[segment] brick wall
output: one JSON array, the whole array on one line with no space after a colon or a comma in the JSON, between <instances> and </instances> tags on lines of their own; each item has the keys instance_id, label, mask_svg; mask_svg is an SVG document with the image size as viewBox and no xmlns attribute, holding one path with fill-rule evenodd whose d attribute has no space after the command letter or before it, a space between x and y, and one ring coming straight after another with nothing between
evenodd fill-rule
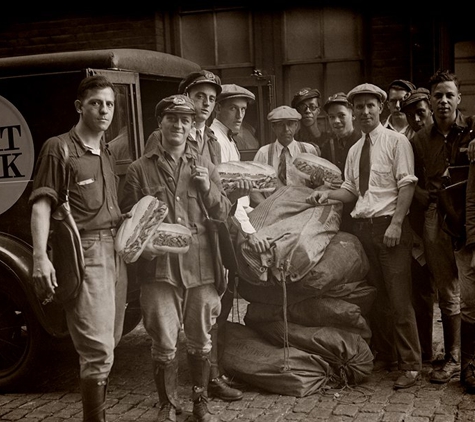
<instances>
[{"instance_id":1,"label":"brick wall","mask_svg":"<svg viewBox=\"0 0 475 422\"><path fill-rule=\"evenodd\" d=\"M123 48L137 48L160 51L164 51L165 40L162 14L147 11L140 13L116 14L80 14L74 13L48 14L44 13L36 16L25 17L21 15L14 15L9 18L3 17L0 27L0 57L7 57L51 52L74 51L92 49Z\"/></svg>"}]
</instances>

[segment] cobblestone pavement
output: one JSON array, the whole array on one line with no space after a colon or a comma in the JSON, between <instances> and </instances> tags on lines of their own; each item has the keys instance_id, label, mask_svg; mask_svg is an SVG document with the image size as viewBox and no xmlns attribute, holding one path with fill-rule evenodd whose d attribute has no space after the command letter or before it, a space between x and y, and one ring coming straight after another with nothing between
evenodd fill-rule
<instances>
[{"instance_id":1,"label":"cobblestone pavement","mask_svg":"<svg viewBox=\"0 0 475 422\"><path fill-rule=\"evenodd\" d=\"M244 397L241 401L228 403L215 399L210 400L210 408L224 421L248 421L271 422L291 421L396 422L432 422L475 421L475 396L465 395L456 379L443 386L429 383L430 366L424 366L422 379L416 386L403 390L393 390L393 382L398 377L398 372L387 372L373 373L364 384L339 390L329 390L308 397L298 398L267 393L251 386L244 387ZM82 422L81 405L77 382L77 359L74 352L63 346L62 350L52 352L49 356L55 363L53 367L39 368L35 376L36 386L22 393L0 395L0 421L45 422ZM116 360L110 379L107 415L107 421L155 421L157 413L157 396L152 376L150 358L150 341L141 323L136 329L123 338L116 351ZM191 386L184 353L180 348L179 392L184 412L177 418L179 422L192 422L192 404L189 399ZM434 322L435 346L441 353L441 325L437 308Z\"/></svg>"}]
</instances>

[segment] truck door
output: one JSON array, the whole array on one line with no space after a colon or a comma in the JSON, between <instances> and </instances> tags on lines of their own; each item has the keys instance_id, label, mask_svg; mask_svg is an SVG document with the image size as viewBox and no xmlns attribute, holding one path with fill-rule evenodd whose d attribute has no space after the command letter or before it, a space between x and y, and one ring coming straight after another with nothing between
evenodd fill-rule
<instances>
[{"instance_id":1,"label":"truck door","mask_svg":"<svg viewBox=\"0 0 475 422\"><path fill-rule=\"evenodd\" d=\"M113 121L105 134L105 140L116 160L116 173L119 177L119 195L120 195L128 165L142 154L144 143L140 89L139 75L133 72L119 71L111 71L99 69L88 69L88 75L100 74L106 76L114 85L116 89L116 101Z\"/></svg>"}]
</instances>

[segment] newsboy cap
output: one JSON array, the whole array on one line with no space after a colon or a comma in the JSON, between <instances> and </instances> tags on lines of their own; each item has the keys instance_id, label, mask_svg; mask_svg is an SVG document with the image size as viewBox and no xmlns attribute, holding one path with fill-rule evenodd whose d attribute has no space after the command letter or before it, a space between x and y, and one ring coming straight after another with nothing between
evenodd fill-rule
<instances>
[{"instance_id":1,"label":"newsboy cap","mask_svg":"<svg viewBox=\"0 0 475 422\"><path fill-rule=\"evenodd\" d=\"M291 106L294 108L298 108L297 107L302 101L313 98L318 98L322 97L318 89L306 87L301 89L296 93L295 93L293 98L291 102Z\"/></svg>"},{"instance_id":2,"label":"newsboy cap","mask_svg":"<svg viewBox=\"0 0 475 422\"><path fill-rule=\"evenodd\" d=\"M416 89L411 91L406 94L403 98L401 102L401 110L402 110L409 105L417 102L423 100L429 102L430 98L430 92L428 89L424 88L418 88Z\"/></svg>"},{"instance_id":3,"label":"newsboy cap","mask_svg":"<svg viewBox=\"0 0 475 422\"><path fill-rule=\"evenodd\" d=\"M179 94L176 94L163 99L156 105L155 110L155 117L163 116L166 113L177 113L184 114L195 115L196 113L195 107L193 101L187 96Z\"/></svg>"},{"instance_id":4,"label":"newsboy cap","mask_svg":"<svg viewBox=\"0 0 475 422\"><path fill-rule=\"evenodd\" d=\"M285 120L293 120L297 121L301 120L301 114L294 108L284 105L278 107L273 109L272 111L268 113L267 118L270 122L275 122Z\"/></svg>"},{"instance_id":5,"label":"newsboy cap","mask_svg":"<svg viewBox=\"0 0 475 422\"><path fill-rule=\"evenodd\" d=\"M218 96L222 91L220 78L212 72L205 70L200 71L192 72L183 79L180 83L178 89L178 94L185 94L191 87L196 85L205 83L213 85L217 91Z\"/></svg>"},{"instance_id":6,"label":"newsboy cap","mask_svg":"<svg viewBox=\"0 0 475 422\"><path fill-rule=\"evenodd\" d=\"M243 98L249 101L255 101L255 96L252 92L245 88L241 86L234 84L223 84L221 93L217 96L217 103L228 99L235 98Z\"/></svg>"},{"instance_id":7,"label":"newsboy cap","mask_svg":"<svg viewBox=\"0 0 475 422\"><path fill-rule=\"evenodd\" d=\"M340 104L344 105L348 107L352 107L351 106L350 102L349 102L346 94L342 92L338 92L327 99L323 107L326 113L327 111L328 113L328 108L333 104Z\"/></svg>"},{"instance_id":8,"label":"newsboy cap","mask_svg":"<svg viewBox=\"0 0 475 422\"><path fill-rule=\"evenodd\" d=\"M377 86L373 84L368 83L364 83L357 86L348 92L347 96L350 103L353 103L353 100L356 95L365 94L371 94L375 96L382 102L386 101L387 97L386 92Z\"/></svg>"},{"instance_id":9,"label":"newsboy cap","mask_svg":"<svg viewBox=\"0 0 475 422\"><path fill-rule=\"evenodd\" d=\"M402 89L406 91L411 91L417 88L416 87L412 82L406 80L398 79L393 81L392 81L389 86L389 89L393 88L397 88Z\"/></svg>"}]
</instances>

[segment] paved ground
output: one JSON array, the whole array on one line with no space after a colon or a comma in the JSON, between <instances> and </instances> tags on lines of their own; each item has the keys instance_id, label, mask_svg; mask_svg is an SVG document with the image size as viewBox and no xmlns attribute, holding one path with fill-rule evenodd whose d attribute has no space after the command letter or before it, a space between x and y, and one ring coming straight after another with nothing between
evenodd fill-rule
<instances>
[{"instance_id":1,"label":"paved ground","mask_svg":"<svg viewBox=\"0 0 475 422\"><path fill-rule=\"evenodd\" d=\"M245 386L243 401L231 403L214 400L210 402L211 409L220 416L221 421L254 421L265 422L300 421L411 422L432 422L475 421L475 396L464 395L457 379L446 385L435 385L428 382L431 367L425 365L421 382L410 389L395 391L392 386L399 373L395 372L373 373L364 384L341 390L329 390L303 398L297 398L267 393L251 386ZM54 363L53 367L38 368L38 372L32 375L36 380L37 387L28 390L21 394L10 394L0 395L0 421L45 422L82 422L81 404L77 383L77 360L74 353L66 350L59 350L49 356ZM115 366L111 375L108 399L108 421L155 421L157 398L152 377L149 353L150 340L140 324L134 331L124 337L117 349ZM178 422L191 422L190 382L182 350L180 354L179 393L183 401L184 413L178 417ZM436 349L441 352L441 324L437 312L434 324ZM244 309L245 303L238 307Z\"/></svg>"}]
</instances>

